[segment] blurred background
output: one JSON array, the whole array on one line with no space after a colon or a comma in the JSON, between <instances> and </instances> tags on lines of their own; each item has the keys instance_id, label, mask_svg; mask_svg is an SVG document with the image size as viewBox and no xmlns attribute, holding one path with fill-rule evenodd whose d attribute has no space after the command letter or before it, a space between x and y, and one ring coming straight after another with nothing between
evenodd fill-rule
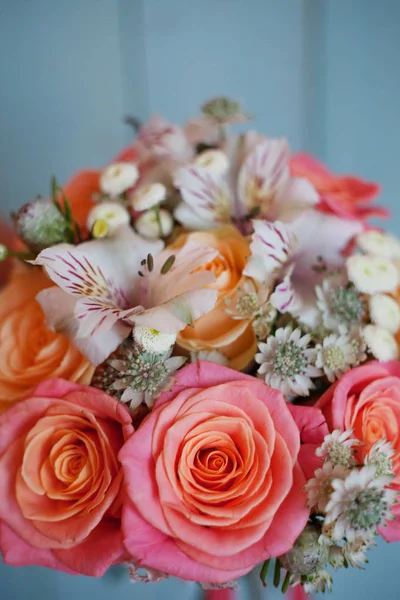
<instances>
[{"instance_id":1,"label":"blurred background","mask_svg":"<svg viewBox=\"0 0 400 600\"><path fill-rule=\"evenodd\" d=\"M179 122L197 114L200 102L221 93L242 101L249 112L255 115L253 126L270 136L286 136L293 150L307 149L337 172L355 173L382 185L381 201L394 211L389 229L400 235L399 177L400 103L400 0L175 0L0 0L0 213L12 210L39 194L47 196L52 173L63 183L77 170L87 167L101 167L132 139L132 132L122 119L129 114L145 121L154 111ZM73 577L37 568L16 569L0 564L0 600L67 600L74 598L155 600L160 594L173 599L201 598L198 586L172 580L157 586L137 584L133 588L122 569L113 569L101 580ZM399 599L396 571L400 568L400 548L383 544L370 552L370 563L365 573L354 569L336 574L331 600ZM272 589L263 590L255 578L249 577L242 585L240 597L267 600L281 598Z\"/></svg>"}]
</instances>

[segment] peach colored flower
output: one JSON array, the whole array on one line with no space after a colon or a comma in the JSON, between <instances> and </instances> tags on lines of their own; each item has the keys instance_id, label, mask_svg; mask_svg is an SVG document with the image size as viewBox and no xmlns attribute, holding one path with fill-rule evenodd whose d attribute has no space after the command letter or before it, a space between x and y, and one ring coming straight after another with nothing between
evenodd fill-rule
<instances>
[{"instance_id":1,"label":"peach colored flower","mask_svg":"<svg viewBox=\"0 0 400 600\"><path fill-rule=\"evenodd\" d=\"M42 383L28 399L14 406L0 417L0 480L2 484L2 496L0 504L0 548L5 562L17 566L33 564L93 576L101 576L109 566L125 559L126 552L122 543L120 524L122 470L117 458L118 452L133 431L129 412L113 398L97 389L78 385L61 379L53 379Z\"/></svg>"},{"instance_id":2,"label":"peach colored flower","mask_svg":"<svg viewBox=\"0 0 400 600\"><path fill-rule=\"evenodd\" d=\"M305 506L304 475L297 462L300 444L299 431L280 392L273 390L257 379L205 360L181 369L176 376L176 384L171 392L161 394L154 409L118 454L123 466L128 498L122 513L122 529L127 549L140 563L185 579L203 582L222 583L247 573L259 562L287 551L305 526L309 513Z\"/></svg>"},{"instance_id":3,"label":"peach colored flower","mask_svg":"<svg viewBox=\"0 0 400 600\"><path fill-rule=\"evenodd\" d=\"M0 413L7 409L11 404L21 399L34 390L41 381L53 377L60 377L83 384L90 383L94 368L66 337L51 331L46 327L43 312L35 297L39 291L52 286L51 282L39 268L21 266L17 269L8 284L0 293Z\"/></svg>"},{"instance_id":4,"label":"peach colored flower","mask_svg":"<svg viewBox=\"0 0 400 600\"><path fill-rule=\"evenodd\" d=\"M236 320L231 318L226 310L226 300L233 297L244 280L242 274L247 258L250 254L249 242L232 226L226 226L214 230L183 234L173 243L172 248L181 247L186 241L191 240L218 249L219 255L210 262L206 263L202 268L211 271L216 279L215 283L207 286L218 291L218 299L215 308L194 322L194 327L187 326L178 336L178 345L192 352L198 352L202 350L217 350L223 353L229 360L229 366L237 370L244 369L254 357L257 347L255 335L251 323L247 320Z\"/></svg>"},{"instance_id":5,"label":"peach colored flower","mask_svg":"<svg viewBox=\"0 0 400 600\"><path fill-rule=\"evenodd\" d=\"M395 476L391 486L400 492L400 361L392 361L384 363L373 362L367 363L348 372L324 393L316 405L323 410L330 430L338 429L345 430L353 429L355 437L363 443L358 450L361 461L375 443L384 438L391 443L395 454L392 460ZM381 528L380 533L388 541L400 541L400 504L393 506L393 511L398 520L387 522L387 527Z\"/></svg>"}]
</instances>

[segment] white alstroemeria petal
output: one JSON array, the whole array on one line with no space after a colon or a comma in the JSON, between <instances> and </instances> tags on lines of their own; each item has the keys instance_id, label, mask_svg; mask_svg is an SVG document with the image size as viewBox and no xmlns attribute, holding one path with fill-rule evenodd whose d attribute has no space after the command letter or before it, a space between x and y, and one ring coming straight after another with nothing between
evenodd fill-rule
<instances>
[{"instance_id":1,"label":"white alstroemeria petal","mask_svg":"<svg viewBox=\"0 0 400 600\"><path fill-rule=\"evenodd\" d=\"M139 177L139 172L137 166L132 163L127 163L122 162L118 163L113 163L105 168L100 177L100 187L103 193L113 196L118 196L134 185Z\"/></svg>"},{"instance_id":2,"label":"white alstroemeria petal","mask_svg":"<svg viewBox=\"0 0 400 600\"><path fill-rule=\"evenodd\" d=\"M395 338L390 332L375 325L368 325L364 327L363 332L364 339L370 352L372 353L374 357L381 361L387 361L399 358L399 349Z\"/></svg>"},{"instance_id":3,"label":"white alstroemeria petal","mask_svg":"<svg viewBox=\"0 0 400 600\"><path fill-rule=\"evenodd\" d=\"M210 149L202 152L195 158L194 164L208 171L213 175L217 177L221 177L225 175L229 168L229 163L227 155L223 151L215 149Z\"/></svg>"},{"instance_id":4,"label":"white alstroemeria petal","mask_svg":"<svg viewBox=\"0 0 400 600\"><path fill-rule=\"evenodd\" d=\"M189 205L184 202L180 202L176 208L174 212L174 216L177 221L187 229L192 230L208 230L218 226L218 223L214 223L208 220L201 218Z\"/></svg>"},{"instance_id":5,"label":"white alstroemeria petal","mask_svg":"<svg viewBox=\"0 0 400 600\"><path fill-rule=\"evenodd\" d=\"M371 297L369 301L369 309L371 321L376 325L388 331L393 334L397 332L400 327L400 307L394 298L385 294L376 294Z\"/></svg>"},{"instance_id":6,"label":"white alstroemeria petal","mask_svg":"<svg viewBox=\"0 0 400 600\"><path fill-rule=\"evenodd\" d=\"M311 183L307 180L303 178L291 177L280 191L278 195L276 206L276 218L283 222L293 221L300 216L305 211L317 204L319 200L319 195Z\"/></svg>"},{"instance_id":7,"label":"white alstroemeria petal","mask_svg":"<svg viewBox=\"0 0 400 600\"><path fill-rule=\"evenodd\" d=\"M286 229L285 225L279 222L272 223L255 219L253 222L254 231L250 247L251 255L243 272L243 274L253 278L260 283L268 281L274 273L284 265L291 258L296 246L296 238Z\"/></svg>"},{"instance_id":8,"label":"white alstroemeria petal","mask_svg":"<svg viewBox=\"0 0 400 600\"><path fill-rule=\"evenodd\" d=\"M253 151L251 151L241 167L238 179L238 194L239 200L245 209L243 213L250 213L255 209L260 209L261 215L265 217L269 216L275 207L275 202L277 194L286 183L289 177L289 169L288 165L289 149L287 142L283 139L268 139L256 145Z\"/></svg>"},{"instance_id":9,"label":"white alstroemeria petal","mask_svg":"<svg viewBox=\"0 0 400 600\"><path fill-rule=\"evenodd\" d=\"M385 292L394 292L397 288L399 282L399 278L397 270L394 264L384 257L365 256L359 255L353 255L347 259L346 264L349 278L358 290L363 293L372 295L373 294Z\"/></svg>"},{"instance_id":10,"label":"white alstroemeria petal","mask_svg":"<svg viewBox=\"0 0 400 600\"><path fill-rule=\"evenodd\" d=\"M293 264L289 269L282 282L276 286L270 298L270 304L281 313L290 312L295 315L302 308L302 301L298 294L297 294L292 282L292 275L294 268Z\"/></svg>"},{"instance_id":11,"label":"white alstroemeria petal","mask_svg":"<svg viewBox=\"0 0 400 600\"><path fill-rule=\"evenodd\" d=\"M167 195L166 187L162 183L155 182L140 187L135 192L130 199L130 203L133 209L137 211L142 211L150 209L164 201Z\"/></svg>"},{"instance_id":12,"label":"white alstroemeria petal","mask_svg":"<svg viewBox=\"0 0 400 600\"><path fill-rule=\"evenodd\" d=\"M138 139L138 149L140 153L145 152L160 158L172 158L181 161L187 161L192 159L193 151L185 135L184 131L180 126L170 122L158 115L154 115L141 127Z\"/></svg>"},{"instance_id":13,"label":"white alstroemeria petal","mask_svg":"<svg viewBox=\"0 0 400 600\"><path fill-rule=\"evenodd\" d=\"M87 223L88 230L91 231L95 222L100 219L105 221L108 226L108 234L112 235L122 226L130 224L130 216L128 210L119 202L105 201L103 202L99 202L90 212L88 216Z\"/></svg>"},{"instance_id":14,"label":"white alstroemeria petal","mask_svg":"<svg viewBox=\"0 0 400 600\"><path fill-rule=\"evenodd\" d=\"M360 249L364 251L365 253L373 256L382 257L389 259L400 259L400 240L390 234L379 231L372 230L368 231L365 231L357 236L357 243Z\"/></svg>"},{"instance_id":15,"label":"white alstroemeria petal","mask_svg":"<svg viewBox=\"0 0 400 600\"><path fill-rule=\"evenodd\" d=\"M169 236L173 230L173 219L170 213L164 209L159 209L159 219L154 211L150 210L147 211L142 214L135 220L134 225L138 233L145 238L153 240ZM161 224L161 232L160 229L160 222Z\"/></svg>"}]
</instances>

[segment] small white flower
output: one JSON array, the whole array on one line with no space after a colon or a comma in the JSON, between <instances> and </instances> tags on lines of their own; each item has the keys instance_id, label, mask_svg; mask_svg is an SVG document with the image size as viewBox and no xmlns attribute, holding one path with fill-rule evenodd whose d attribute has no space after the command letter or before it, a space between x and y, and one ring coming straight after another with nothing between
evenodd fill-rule
<instances>
[{"instance_id":1,"label":"small white flower","mask_svg":"<svg viewBox=\"0 0 400 600\"><path fill-rule=\"evenodd\" d=\"M132 163L127 163L121 162L119 163L114 163L106 167L103 171L100 177L100 187L103 193L113 197L120 195L135 184L139 177L139 172L137 166Z\"/></svg>"},{"instance_id":2,"label":"small white flower","mask_svg":"<svg viewBox=\"0 0 400 600\"><path fill-rule=\"evenodd\" d=\"M347 468L356 464L352 447L361 443L358 440L350 437L354 430L349 430L342 432L338 429L325 436L324 441L320 447L316 449L315 454L334 465L341 465Z\"/></svg>"},{"instance_id":3,"label":"small white flower","mask_svg":"<svg viewBox=\"0 0 400 600\"><path fill-rule=\"evenodd\" d=\"M359 255L353 255L347 259L346 263L349 279L361 293L372 295L373 294L385 292L394 292L398 286L399 280L398 273L395 265L389 260L384 257L367 256Z\"/></svg>"},{"instance_id":4,"label":"small white flower","mask_svg":"<svg viewBox=\"0 0 400 600\"><path fill-rule=\"evenodd\" d=\"M160 331L136 324L132 333L134 341L140 350L154 354L162 355L169 351L176 341L176 334L171 334L161 333Z\"/></svg>"},{"instance_id":5,"label":"small white flower","mask_svg":"<svg viewBox=\"0 0 400 600\"><path fill-rule=\"evenodd\" d=\"M329 552L329 563L333 568L335 571L344 566L345 560L345 558L341 547L336 545L330 547Z\"/></svg>"},{"instance_id":6,"label":"small white flower","mask_svg":"<svg viewBox=\"0 0 400 600\"><path fill-rule=\"evenodd\" d=\"M347 468L339 464L334 465L328 462L325 462L322 468L316 469L314 478L310 479L304 487L308 499L307 506L317 512L322 513L324 512L329 501L332 491L333 493L332 482L333 478L344 478L348 475L349 471Z\"/></svg>"},{"instance_id":7,"label":"small white flower","mask_svg":"<svg viewBox=\"0 0 400 600\"><path fill-rule=\"evenodd\" d=\"M197 156L194 162L196 165L208 171L213 175L220 176L222 177L228 171L229 167L229 161L227 155L223 151L215 149L212 149L204 151Z\"/></svg>"},{"instance_id":8,"label":"small white flower","mask_svg":"<svg viewBox=\"0 0 400 600\"><path fill-rule=\"evenodd\" d=\"M395 237L387 233L372 230L370 231L365 231L357 236L357 244L362 251L373 256L383 257L389 259L400 259L400 241Z\"/></svg>"},{"instance_id":9,"label":"small white flower","mask_svg":"<svg viewBox=\"0 0 400 600\"><path fill-rule=\"evenodd\" d=\"M158 239L161 237L167 237L173 232L173 218L167 210L161 209L159 211L159 217L161 225L162 233L160 231L160 225L155 211L147 211L140 215L135 221L134 225L138 233L144 237L150 239Z\"/></svg>"},{"instance_id":10,"label":"small white flower","mask_svg":"<svg viewBox=\"0 0 400 600\"><path fill-rule=\"evenodd\" d=\"M345 559L352 567L363 568L363 565L368 562L365 552L373 546L377 546L374 537L375 537L373 533L367 533L362 536L357 537L351 542L346 542L342 548L342 552Z\"/></svg>"},{"instance_id":11,"label":"small white flower","mask_svg":"<svg viewBox=\"0 0 400 600\"><path fill-rule=\"evenodd\" d=\"M392 457L396 454L392 447L392 444L383 439L374 444L371 448L369 452L364 458L364 464L367 465L372 464L376 469L376 473L379 477L381 475L393 476L393 472Z\"/></svg>"},{"instance_id":12,"label":"small white flower","mask_svg":"<svg viewBox=\"0 0 400 600\"><path fill-rule=\"evenodd\" d=\"M256 354L255 359L261 366L258 371L264 378L266 383L271 387L280 390L285 396L296 395L305 396L309 395L309 390L315 387L311 379L319 376L323 373L313 364L316 357L316 350L308 348L311 338L310 334L303 335L301 328L294 329L289 325L284 328L277 329L275 333L267 338L266 343L259 342L260 353Z\"/></svg>"},{"instance_id":13,"label":"small white flower","mask_svg":"<svg viewBox=\"0 0 400 600\"><path fill-rule=\"evenodd\" d=\"M385 294L375 294L369 300L369 309L371 321L376 325L394 334L400 327L400 308L397 302L392 297Z\"/></svg>"},{"instance_id":14,"label":"small white flower","mask_svg":"<svg viewBox=\"0 0 400 600\"><path fill-rule=\"evenodd\" d=\"M361 328L354 328L348 334L350 339L353 350L353 357L352 366L356 366L367 360L366 348L366 344L363 336L363 332Z\"/></svg>"},{"instance_id":15,"label":"small white flower","mask_svg":"<svg viewBox=\"0 0 400 600\"><path fill-rule=\"evenodd\" d=\"M150 183L139 188L131 197L130 202L132 208L137 211L142 211L150 209L164 201L166 197L167 193L166 187L160 183Z\"/></svg>"},{"instance_id":16,"label":"small white flower","mask_svg":"<svg viewBox=\"0 0 400 600\"><path fill-rule=\"evenodd\" d=\"M273 325L278 313L276 309L270 303L266 303L256 315L252 323L252 327L258 341L264 341L270 333Z\"/></svg>"},{"instance_id":17,"label":"small white flower","mask_svg":"<svg viewBox=\"0 0 400 600\"><path fill-rule=\"evenodd\" d=\"M87 219L87 227L90 232L97 221L104 221L108 227L107 235L112 235L116 232L118 228L124 225L128 225L130 222L130 216L128 211L120 202L104 201L105 202L100 202L92 208Z\"/></svg>"},{"instance_id":18,"label":"small white flower","mask_svg":"<svg viewBox=\"0 0 400 600\"><path fill-rule=\"evenodd\" d=\"M225 299L224 302L226 306L225 311L233 320L250 320L263 310L268 298L269 292L269 288L264 285L260 285L257 288L252 279L246 278L230 297ZM276 310L271 307L275 313L276 315Z\"/></svg>"},{"instance_id":19,"label":"small white flower","mask_svg":"<svg viewBox=\"0 0 400 600\"><path fill-rule=\"evenodd\" d=\"M399 354L398 346L396 340L392 334L385 329L382 328L375 325L366 325L363 330L363 334L365 342L369 350L374 357L381 361L386 361L398 358Z\"/></svg>"},{"instance_id":20,"label":"small white flower","mask_svg":"<svg viewBox=\"0 0 400 600\"><path fill-rule=\"evenodd\" d=\"M391 483L391 476L376 476L376 467L369 465L359 470L353 469L345 479L332 479L333 492L326 508L326 523L335 523L334 530L334 538L339 539L346 538L350 543L362 534L375 532L378 526L383 525L386 519L392 518L391 507L396 498L397 492L386 487Z\"/></svg>"},{"instance_id":21,"label":"small white flower","mask_svg":"<svg viewBox=\"0 0 400 600\"><path fill-rule=\"evenodd\" d=\"M227 357L221 352L217 350L212 350L208 351L202 350L198 352L191 352L190 355L191 362L194 363L200 360L204 360L212 362L219 364L223 366L227 366L229 362Z\"/></svg>"},{"instance_id":22,"label":"small white flower","mask_svg":"<svg viewBox=\"0 0 400 600\"><path fill-rule=\"evenodd\" d=\"M338 331L342 328L350 329L360 325L365 315L365 307L362 299L357 291L341 274L337 274L324 279L321 286L316 286L317 306L322 314L323 325L329 330Z\"/></svg>"},{"instance_id":23,"label":"small white flower","mask_svg":"<svg viewBox=\"0 0 400 600\"><path fill-rule=\"evenodd\" d=\"M306 594L317 593L321 592L322 594L326 591L331 591L332 587L332 577L329 572L324 569L318 571L314 574L306 577L306 580L303 585Z\"/></svg>"},{"instance_id":24,"label":"small white flower","mask_svg":"<svg viewBox=\"0 0 400 600\"><path fill-rule=\"evenodd\" d=\"M330 382L333 382L349 370L354 361L354 348L347 333L339 334L333 333L324 338L323 343L316 345L317 354L316 365L318 368L322 369Z\"/></svg>"}]
</instances>

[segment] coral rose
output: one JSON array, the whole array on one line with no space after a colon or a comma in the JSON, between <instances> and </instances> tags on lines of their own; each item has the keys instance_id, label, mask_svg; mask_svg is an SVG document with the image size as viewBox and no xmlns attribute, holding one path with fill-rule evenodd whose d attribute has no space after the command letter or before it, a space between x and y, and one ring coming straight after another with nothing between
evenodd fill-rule
<instances>
[{"instance_id":1,"label":"coral rose","mask_svg":"<svg viewBox=\"0 0 400 600\"><path fill-rule=\"evenodd\" d=\"M234 320L227 314L225 301L234 295L239 287L243 282L242 272L245 266L247 257L251 254L247 240L233 227L228 226L205 232L198 232L181 235L171 247L180 249L189 239L207 245L218 250L219 254L212 262L205 264L202 268L212 271L216 278L216 282L207 287L219 290L219 294L217 302L213 310L196 320L194 327L188 326L178 335L178 344L189 351L198 352L202 350L217 350L221 352L227 357L230 367L237 370L244 369L254 357L257 347L255 335L251 323L247 320Z\"/></svg>"},{"instance_id":2,"label":"coral rose","mask_svg":"<svg viewBox=\"0 0 400 600\"><path fill-rule=\"evenodd\" d=\"M271 556L278 556L290 549L309 517L304 491L305 477L297 462L300 443L299 431L280 392L267 387L262 381L207 361L200 361L181 370L176 374L176 383L171 392L162 393L156 403L155 408L121 450L119 458L123 466L128 498L123 508L122 523L125 544L128 550L140 563L185 579L203 582L222 583L247 573L259 562Z\"/></svg>"},{"instance_id":3,"label":"coral rose","mask_svg":"<svg viewBox=\"0 0 400 600\"><path fill-rule=\"evenodd\" d=\"M359 450L361 460L368 452L374 443L384 438L391 443L395 452L393 459L393 469L396 474L391 486L400 492L400 361L391 361L386 363L371 362L353 369L347 373L324 393L316 405L322 409L331 430L338 429L344 430L353 429L355 437L364 443ZM387 527L381 528L380 533L388 541L400 541L400 520L387 522ZM394 506L394 515L400 519L400 504Z\"/></svg>"},{"instance_id":4,"label":"coral rose","mask_svg":"<svg viewBox=\"0 0 400 600\"><path fill-rule=\"evenodd\" d=\"M66 337L51 331L46 327L43 312L35 297L39 291L53 284L41 270L31 267L20 267L15 273L7 285L0 293L0 413L35 389L40 382L51 377L61 377L79 383L86 384L90 382L94 368Z\"/></svg>"},{"instance_id":5,"label":"coral rose","mask_svg":"<svg viewBox=\"0 0 400 600\"><path fill-rule=\"evenodd\" d=\"M337 176L331 173L326 167L311 156L305 153L300 153L293 156L290 161L290 169L293 176L305 178L312 183L320 197L320 201L316 208L320 211L336 215L345 219L365 220L372 217L388 217L388 211L381 207L369 206L370 202L379 194L379 185L369 182L353 176Z\"/></svg>"},{"instance_id":6,"label":"coral rose","mask_svg":"<svg viewBox=\"0 0 400 600\"><path fill-rule=\"evenodd\" d=\"M126 552L122 543L120 524L122 468L117 459L118 452L133 431L129 412L113 398L99 390L54 378L41 384L31 396L0 416L0 480L2 484L2 496L0 504L0 548L5 562L17 566L34 564L64 571L100 577L109 566L125 559Z\"/></svg>"}]
</instances>

